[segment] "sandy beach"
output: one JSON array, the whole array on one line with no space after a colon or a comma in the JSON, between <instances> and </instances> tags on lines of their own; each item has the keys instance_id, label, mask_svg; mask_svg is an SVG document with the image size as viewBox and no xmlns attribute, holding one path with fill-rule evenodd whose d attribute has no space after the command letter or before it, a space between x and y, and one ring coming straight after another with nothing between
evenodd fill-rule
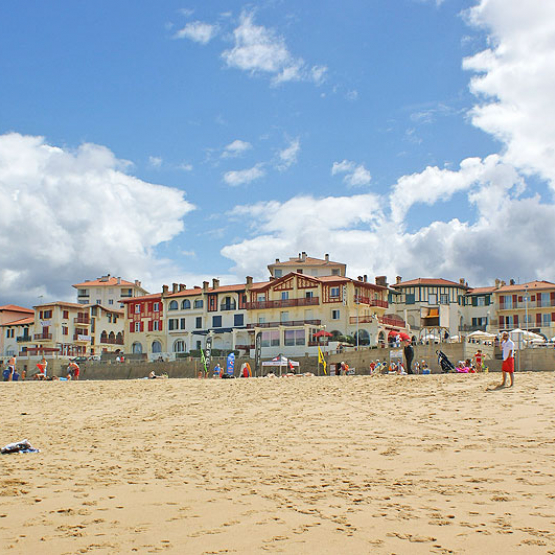
<instances>
[{"instance_id":1,"label":"sandy beach","mask_svg":"<svg viewBox=\"0 0 555 555\"><path fill-rule=\"evenodd\" d=\"M378 376L287 379L213 380L147 380L92 382L2 383L0 445L26 438L42 451L38 454L0 456L0 545L3 553L73 554L78 553L331 553L555 553L555 373L518 373L514 390L486 393L486 385L500 381L500 375Z\"/></svg>"}]
</instances>

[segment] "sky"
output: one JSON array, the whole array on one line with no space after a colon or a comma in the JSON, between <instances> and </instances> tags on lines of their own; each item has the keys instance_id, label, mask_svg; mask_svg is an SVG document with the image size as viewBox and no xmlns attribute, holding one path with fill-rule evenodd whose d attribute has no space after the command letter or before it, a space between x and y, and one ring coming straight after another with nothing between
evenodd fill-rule
<instances>
[{"instance_id":1,"label":"sky","mask_svg":"<svg viewBox=\"0 0 555 555\"><path fill-rule=\"evenodd\" d=\"M191 287L216 276L224 284L267 279L267 264L302 253L347 263L349 276L426 277L465 278L471 286L488 286L495 279L555 279L555 3L542 0L333 0L189 1L124 0L88 2L32 0L0 3L0 303L31 306L40 302L75 298L71 284L109 274L140 281L154 293L165 283L179 282Z\"/></svg>"}]
</instances>

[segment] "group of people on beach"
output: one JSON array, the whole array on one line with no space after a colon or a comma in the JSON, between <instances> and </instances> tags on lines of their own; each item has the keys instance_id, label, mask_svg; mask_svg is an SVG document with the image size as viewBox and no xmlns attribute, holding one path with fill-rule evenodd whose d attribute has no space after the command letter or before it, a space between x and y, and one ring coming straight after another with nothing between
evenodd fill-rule
<instances>
[{"instance_id":1,"label":"group of people on beach","mask_svg":"<svg viewBox=\"0 0 555 555\"><path fill-rule=\"evenodd\" d=\"M75 360L70 360L66 370L66 375L60 377L53 375L48 375L48 362L44 356L36 365L35 371L32 375L32 380L45 381L50 381L59 380L64 381L75 380L79 380L80 372L80 368ZM26 379L26 372L25 368L20 374L17 369L17 356L12 356L9 360L7 365L2 373L3 381L22 381Z\"/></svg>"}]
</instances>

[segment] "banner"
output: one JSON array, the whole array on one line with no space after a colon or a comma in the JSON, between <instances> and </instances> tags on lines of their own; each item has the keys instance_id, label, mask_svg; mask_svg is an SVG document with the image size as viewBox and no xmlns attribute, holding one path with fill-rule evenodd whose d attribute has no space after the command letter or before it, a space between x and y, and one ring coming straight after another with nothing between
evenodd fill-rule
<instances>
[{"instance_id":1,"label":"banner","mask_svg":"<svg viewBox=\"0 0 555 555\"><path fill-rule=\"evenodd\" d=\"M233 376L234 372L235 354L233 352L228 355L227 360L227 374L231 376Z\"/></svg>"},{"instance_id":2,"label":"banner","mask_svg":"<svg viewBox=\"0 0 555 555\"><path fill-rule=\"evenodd\" d=\"M255 375L259 376L260 374L261 351L261 348L262 332L258 332L256 335L255 344Z\"/></svg>"},{"instance_id":3,"label":"banner","mask_svg":"<svg viewBox=\"0 0 555 555\"><path fill-rule=\"evenodd\" d=\"M325 360L324 355L319 345L318 347L318 362L322 364L323 366L324 374L328 375L326 370L327 364Z\"/></svg>"},{"instance_id":4,"label":"banner","mask_svg":"<svg viewBox=\"0 0 555 555\"><path fill-rule=\"evenodd\" d=\"M205 359L206 361L205 366L207 370L206 369L207 372L210 368L211 360L211 356L212 336L210 335L209 334L206 340L205 351Z\"/></svg>"}]
</instances>

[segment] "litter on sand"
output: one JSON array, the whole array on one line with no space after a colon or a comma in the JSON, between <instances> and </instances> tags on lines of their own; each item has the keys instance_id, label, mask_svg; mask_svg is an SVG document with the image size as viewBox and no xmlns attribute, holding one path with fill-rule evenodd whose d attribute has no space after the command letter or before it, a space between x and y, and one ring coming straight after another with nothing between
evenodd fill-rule
<instances>
[{"instance_id":1,"label":"litter on sand","mask_svg":"<svg viewBox=\"0 0 555 555\"><path fill-rule=\"evenodd\" d=\"M32 447L31 443L26 439L17 442L11 443L7 445L0 449L0 452L2 455L7 454L18 453L22 454L31 453L37 453L41 450Z\"/></svg>"}]
</instances>

